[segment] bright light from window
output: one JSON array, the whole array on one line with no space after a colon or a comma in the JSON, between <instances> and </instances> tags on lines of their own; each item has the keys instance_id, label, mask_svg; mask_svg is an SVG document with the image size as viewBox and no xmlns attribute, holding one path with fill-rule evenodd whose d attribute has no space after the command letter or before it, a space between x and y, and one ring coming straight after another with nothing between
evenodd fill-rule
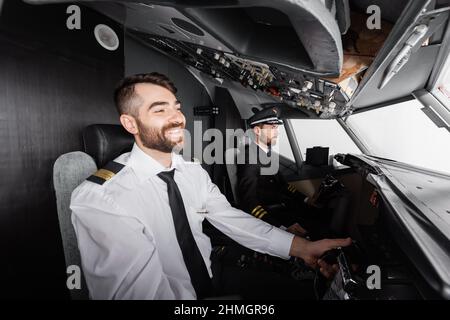
<instances>
[{"instance_id":1,"label":"bright light from window","mask_svg":"<svg viewBox=\"0 0 450 320\"><path fill-rule=\"evenodd\" d=\"M279 131L278 140L278 150L279 154L291 160L291 161L295 162L295 161L289 141L287 135L284 125L279 125L281 126L278 126Z\"/></svg>"},{"instance_id":2,"label":"bright light from window","mask_svg":"<svg viewBox=\"0 0 450 320\"><path fill-rule=\"evenodd\" d=\"M445 128L438 128L425 114L422 110L423 106L419 101L414 99L405 102L353 115L348 118L347 123L368 149L370 154L444 172L450 173L450 132Z\"/></svg>"},{"instance_id":3,"label":"bright light from window","mask_svg":"<svg viewBox=\"0 0 450 320\"><path fill-rule=\"evenodd\" d=\"M316 146L329 147L329 154L332 155L339 153L353 153L360 154L362 153L341 126L336 120L316 120L292 119L291 121L303 158L306 159L306 149Z\"/></svg>"}]
</instances>

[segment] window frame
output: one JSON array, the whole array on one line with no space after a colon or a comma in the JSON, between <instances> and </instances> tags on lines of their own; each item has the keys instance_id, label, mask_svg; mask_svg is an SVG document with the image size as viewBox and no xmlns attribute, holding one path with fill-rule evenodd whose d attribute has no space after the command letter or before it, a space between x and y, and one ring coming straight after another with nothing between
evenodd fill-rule
<instances>
[{"instance_id":1,"label":"window frame","mask_svg":"<svg viewBox=\"0 0 450 320\"><path fill-rule=\"evenodd\" d=\"M450 15L448 18L446 29L441 43L441 47L439 53L435 66L433 69L426 87L427 91L431 93L445 108L450 111L450 98L445 96L439 89L437 85L442 82L443 77L448 72L450 78Z\"/></svg>"},{"instance_id":2,"label":"window frame","mask_svg":"<svg viewBox=\"0 0 450 320\"><path fill-rule=\"evenodd\" d=\"M304 161L299 143L296 135L294 131L293 126L291 119L284 119L284 123L286 130L287 135L292 152L296 161L298 170L301 171ZM359 148L362 154L368 155L368 150L366 147L353 131L347 126L342 118L337 118L329 120L336 120L338 124L339 124L350 139L355 144L357 148ZM300 120L315 121L326 120L324 119L309 119L303 118Z\"/></svg>"}]
</instances>

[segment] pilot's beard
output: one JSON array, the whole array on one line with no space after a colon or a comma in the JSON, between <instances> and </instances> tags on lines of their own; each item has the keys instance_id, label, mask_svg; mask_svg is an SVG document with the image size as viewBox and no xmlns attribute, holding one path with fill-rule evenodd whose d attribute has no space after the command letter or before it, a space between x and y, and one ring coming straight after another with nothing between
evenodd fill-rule
<instances>
[{"instance_id":1,"label":"pilot's beard","mask_svg":"<svg viewBox=\"0 0 450 320\"><path fill-rule=\"evenodd\" d=\"M136 119L139 132L138 134L141 141L143 145L147 148L157 150L166 153L176 152L176 153L180 152L183 147L184 141L184 135L175 141L171 139L166 137L166 131L173 128L179 128L184 129L184 125L177 123L172 123L165 126L159 130L149 127L145 125L138 119Z\"/></svg>"},{"instance_id":2,"label":"pilot's beard","mask_svg":"<svg viewBox=\"0 0 450 320\"><path fill-rule=\"evenodd\" d=\"M266 145L268 149L269 147L269 149L273 147L275 144L276 146L277 141L276 138L274 139L269 139L265 140L267 141Z\"/></svg>"},{"instance_id":3,"label":"pilot's beard","mask_svg":"<svg viewBox=\"0 0 450 320\"><path fill-rule=\"evenodd\" d=\"M276 145L277 143L278 137L274 137L276 138L273 138L270 140L268 145L272 146L272 147Z\"/></svg>"}]
</instances>

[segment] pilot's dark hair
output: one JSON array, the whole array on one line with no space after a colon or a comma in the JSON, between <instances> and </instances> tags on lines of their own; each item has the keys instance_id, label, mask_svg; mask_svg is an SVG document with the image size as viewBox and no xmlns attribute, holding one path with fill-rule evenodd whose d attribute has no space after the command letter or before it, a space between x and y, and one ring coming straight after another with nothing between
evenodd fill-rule
<instances>
[{"instance_id":1,"label":"pilot's dark hair","mask_svg":"<svg viewBox=\"0 0 450 320\"><path fill-rule=\"evenodd\" d=\"M119 83L114 92L114 99L117 110L120 115L125 114L129 114L135 116L137 115L137 110L136 105L141 103L140 98L135 92L135 85L141 83L147 83L157 85L165 88L171 92L175 95L178 90L168 77L162 74L155 72L151 72L153 73L139 74L126 77Z\"/></svg>"}]
</instances>

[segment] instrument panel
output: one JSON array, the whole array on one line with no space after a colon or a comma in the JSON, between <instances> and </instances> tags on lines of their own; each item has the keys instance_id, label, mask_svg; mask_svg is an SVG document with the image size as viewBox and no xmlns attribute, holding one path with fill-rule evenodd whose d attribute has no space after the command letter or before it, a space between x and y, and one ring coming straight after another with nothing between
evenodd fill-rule
<instances>
[{"instance_id":1,"label":"instrument panel","mask_svg":"<svg viewBox=\"0 0 450 320\"><path fill-rule=\"evenodd\" d=\"M281 102L299 110L309 118L332 119L348 115L352 111L346 105L349 98L338 84L311 74L298 71L292 71L287 68L281 68L233 54L189 43L153 35L143 34L133 31L135 37L161 52L172 57L214 79L220 84L225 80L234 81L249 89L271 95Z\"/></svg>"}]
</instances>

